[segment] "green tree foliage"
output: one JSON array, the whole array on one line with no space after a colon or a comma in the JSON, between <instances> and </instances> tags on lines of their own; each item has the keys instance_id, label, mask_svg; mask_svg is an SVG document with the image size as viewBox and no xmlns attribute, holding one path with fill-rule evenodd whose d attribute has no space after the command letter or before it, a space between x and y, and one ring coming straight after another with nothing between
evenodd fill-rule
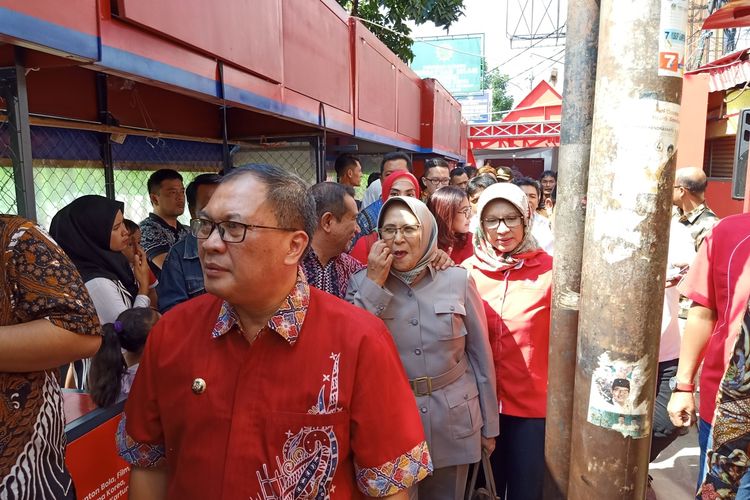
<instances>
[{"instance_id":1,"label":"green tree foliage","mask_svg":"<svg viewBox=\"0 0 750 500\"><path fill-rule=\"evenodd\" d=\"M370 22L364 24L371 31L400 58L408 64L415 57L411 49L412 41L409 36L411 31L405 22L412 21L418 25L430 21L439 27L447 28L463 14L463 0L337 0L339 4L349 11L352 16L361 18ZM384 25L387 29L379 27Z\"/></svg>"},{"instance_id":2,"label":"green tree foliage","mask_svg":"<svg viewBox=\"0 0 750 500\"><path fill-rule=\"evenodd\" d=\"M485 73L483 79L483 88L492 90L492 110L493 115L491 120L496 121L500 119L500 114L493 114L512 109L514 99L508 92L508 88L510 77L505 74L501 74L499 68L495 68Z\"/></svg>"}]
</instances>

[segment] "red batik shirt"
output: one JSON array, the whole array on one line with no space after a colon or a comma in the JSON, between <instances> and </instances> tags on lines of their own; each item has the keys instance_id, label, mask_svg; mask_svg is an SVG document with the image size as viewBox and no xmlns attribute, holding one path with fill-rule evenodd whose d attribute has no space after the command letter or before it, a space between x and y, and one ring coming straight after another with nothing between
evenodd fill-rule
<instances>
[{"instance_id":1,"label":"red batik shirt","mask_svg":"<svg viewBox=\"0 0 750 500\"><path fill-rule=\"evenodd\" d=\"M254 499L353 498L390 495L415 484L430 472L432 468L416 406L392 339L383 323L373 316L337 298L309 286L300 271L296 287L252 344L245 339L255 335L242 332L230 305L209 293L179 305L166 314L152 330L126 408L126 434L121 430L119 440L121 456L136 466L147 467L161 464L165 448L170 498ZM198 395L191 389L197 377L205 380L205 390Z\"/></svg>"}]
</instances>

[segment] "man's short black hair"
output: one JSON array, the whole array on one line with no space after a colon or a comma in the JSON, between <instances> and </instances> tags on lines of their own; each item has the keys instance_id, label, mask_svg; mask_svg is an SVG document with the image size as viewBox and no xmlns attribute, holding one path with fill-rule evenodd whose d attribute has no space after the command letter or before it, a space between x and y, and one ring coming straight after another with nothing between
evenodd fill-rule
<instances>
[{"instance_id":1,"label":"man's short black hair","mask_svg":"<svg viewBox=\"0 0 750 500\"><path fill-rule=\"evenodd\" d=\"M540 179L544 179L546 177L553 177L556 181L557 179L557 174L555 171L551 170L544 170L542 174L540 178Z\"/></svg>"},{"instance_id":2,"label":"man's short black hair","mask_svg":"<svg viewBox=\"0 0 750 500\"><path fill-rule=\"evenodd\" d=\"M340 155L336 158L334 166L338 181L343 177L345 173L348 168L356 168L357 163L361 165L360 157L350 154L346 153Z\"/></svg>"},{"instance_id":3,"label":"man's short black hair","mask_svg":"<svg viewBox=\"0 0 750 500\"><path fill-rule=\"evenodd\" d=\"M397 151L398 152L394 152L388 153L384 155L380 165L380 170L381 176L383 172L385 164L390 161L397 160L405 160L407 165L407 170L411 173L413 173L413 166L410 157L405 153Z\"/></svg>"},{"instance_id":4,"label":"man's short black hair","mask_svg":"<svg viewBox=\"0 0 750 500\"><path fill-rule=\"evenodd\" d=\"M217 174L209 173L199 175L191 182L188 185L185 192L187 203L188 203L189 211L194 212L198 189L200 186L207 185L218 185L221 181L221 176Z\"/></svg>"},{"instance_id":5,"label":"man's short black hair","mask_svg":"<svg viewBox=\"0 0 750 500\"><path fill-rule=\"evenodd\" d=\"M346 212L345 200L347 195L354 198L355 191L352 186L345 185L333 182L322 182L312 186L309 191L315 202L316 213L318 222L326 212L332 213L337 220L340 220Z\"/></svg>"},{"instance_id":6,"label":"man's short black hair","mask_svg":"<svg viewBox=\"0 0 750 500\"><path fill-rule=\"evenodd\" d=\"M630 382L628 379L620 378L616 378L613 380L612 387L613 389L618 387L625 388L629 390L630 390Z\"/></svg>"},{"instance_id":7,"label":"man's short black hair","mask_svg":"<svg viewBox=\"0 0 750 500\"><path fill-rule=\"evenodd\" d=\"M279 226L289 228L305 230L311 242L317 223L315 209L315 203L304 181L296 175L276 166L265 164L246 164L233 169L222 178L221 184L233 181L240 177L247 175L253 175L267 187L266 202L270 205Z\"/></svg>"},{"instance_id":8,"label":"man's short black hair","mask_svg":"<svg viewBox=\"0 0 750 500\"><path fill-rule=\"evenodd\" d=\"M423 173L422 178L426 178L430 170L437 167L440 167L448 169L451 168L447 161L442 158L433 158L425 161L425 164Z\"/></svg>"},{"instance_id":9,"label":"man's short black hair","mask_svg":"<svg viewBox=\"0 0 750 500\"><path fill-rule=\"evenodd\" d=\"M452 179L459 176L466 174L468 177L468 172L466 171L464 167L455 167L450 173L450 178Z\"/></svg>"},{"instance_id":10,"label":"man's short black hair","mask_svg":"<svg viewBox=\"0 0 750 500\"><path fill-rule=\"evenodd\" d=\"M519 187L524 186L532 186L537 190L537 195L541 202L542 192L540 182L530 177L520 177L515 179L511 182Z\"/></svg>"},{"instance_id":11,"label":"man's short black hair","mask_svg":"<svg viewBox=\"0 0 750 500\"><path fill-rule=\"evenodd\" d=\"M178 180L182 182L183 178L180 173L172 169L159 169L151 174L147 183L147 187L149 194L157 194L162 182L166 180Z\"/></svg>"}]
</instances>

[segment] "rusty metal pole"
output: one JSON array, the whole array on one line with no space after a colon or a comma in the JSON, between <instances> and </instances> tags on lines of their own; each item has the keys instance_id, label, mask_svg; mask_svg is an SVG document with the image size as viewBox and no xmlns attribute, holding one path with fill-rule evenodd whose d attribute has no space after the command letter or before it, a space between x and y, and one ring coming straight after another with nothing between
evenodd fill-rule
<instances>
[{"instance_id":1,"label":"rusty metal pole","mask_svg":"<svg viewBox=\"0 0 750 500\"><path fill-rule=\"evenodd\" d=\"M599 16L599 5L597 0L569 0L568 7L564 82L557 184L557 197L554 233L555 237L549 367L548 391L545 448L546 471L544 489L544 500L561 500L566 499L569 479L571 426L573 413L573 393L575 374L579 300L589 163L594 102Z\"/></svg>"},{"instance_id":2,"label":"rusty metal pole","mask_svg":"<svg viewBox=\"0 0 750 500\"><path fill-rule=\"evenodd\" d=\"M681 92L680 63L683 59L688 0L601 0L595 101L585 228L570 473L568 499L644 499L647 480L651 426L663 302L675 150Z\"/></svg>"}]
</instances>

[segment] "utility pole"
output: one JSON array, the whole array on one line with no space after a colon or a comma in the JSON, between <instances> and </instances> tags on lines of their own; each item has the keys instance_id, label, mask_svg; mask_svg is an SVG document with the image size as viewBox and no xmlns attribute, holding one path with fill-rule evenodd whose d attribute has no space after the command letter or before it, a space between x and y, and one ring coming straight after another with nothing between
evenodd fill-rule
<instances>
[{"instance_id":1,"label":"utility pole","mask_svg":"<svg viewBox=\"0 0 750 500\"><path fill-rule=\"evenodd\" d=\"M564 84L558 168L556 213L554 230L555 236L549 367L548 391L545 445L546 472L544 490L544 500L563 500L567 498L569 475L573 405L581 273L590 151L594 102L599 16L599 6L597 0L570 0L568 4Z\"/></svg>"},{"instance_id":2,"label":"utility pole","mask_svg":"<svg viewBox=\"0 0 750 500\"><path fill-rule=\"evenodd\" d=\"M684 56L684 37L687 21L687 0L601 0L596 87L585 228L569 488L569 499L635 500L644 498L647 480L651 426L664 293L671 197L674 181L674 159L681 91L681 70L678 65Z\"/></svg>"}]
</instances>

